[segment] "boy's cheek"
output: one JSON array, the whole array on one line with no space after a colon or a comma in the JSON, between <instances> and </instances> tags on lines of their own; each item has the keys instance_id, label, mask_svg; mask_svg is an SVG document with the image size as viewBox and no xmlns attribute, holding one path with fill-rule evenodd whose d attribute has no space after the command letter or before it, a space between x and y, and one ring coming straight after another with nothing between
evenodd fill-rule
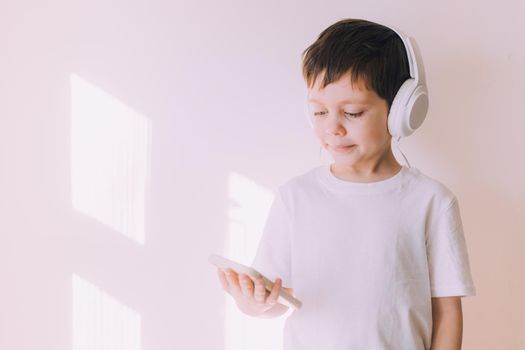
<instances>
[{"instance_id":1,"label":"boy's cheek","mask_svg":"<svg viewBox=\"0 0 525 350\"><path fill-rule=\"evenodd\" d=\"M324 147L324 145L326 142L325 143L324 138L321 131L318 129L316 129L315 132L316 137L318 142Z\"/></svg>"}]
</instances>

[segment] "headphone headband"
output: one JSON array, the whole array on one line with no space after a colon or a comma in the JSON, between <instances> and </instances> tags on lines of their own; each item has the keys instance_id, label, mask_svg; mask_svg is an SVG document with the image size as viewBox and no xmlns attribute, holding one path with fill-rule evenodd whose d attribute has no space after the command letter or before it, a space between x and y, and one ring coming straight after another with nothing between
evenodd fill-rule
<instances>
[{"instance_id":1,"label":"headphone headband","mask_svg":"<svg viewBox=\"0 0 525 350\"><path fill-rule=\"evenodd\" d=\"M422 63L422 60L419 48L415 40L397 28L392 26L387 26L392 30L400 37L405 47L408 59L410 76L415 79L415 82L419 85L426 85L425 73L422 64L418 64L418 61Z\"/></svg>"}]
</instances>

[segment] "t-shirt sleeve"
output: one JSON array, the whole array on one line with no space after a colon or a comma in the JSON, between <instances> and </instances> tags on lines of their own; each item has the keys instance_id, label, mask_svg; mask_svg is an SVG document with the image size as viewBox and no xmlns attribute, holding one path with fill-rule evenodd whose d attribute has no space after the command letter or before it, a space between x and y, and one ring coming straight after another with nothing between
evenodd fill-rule
<instances>
[{"instance_id":1,"label":"t-shirt sleeve","mask_svg":"<svg viewBox=\"0 0 525 350\"><path fill-rule=\"evenodd\" d=\"M472 296L476 295L475 287L472 279L466 242L464 235L462 222L457 198L453 197L452 201L439 215L431 227L427 241L427 254L429 265L431 296L434 297L457 296Z\"/></svg>"},{"instance_id":2,"label":"t-shirt sleeve","mask_svg":"<svg viewBox=\"0 0 525 350\"><path fill-rule=\"evenodd\" d=\"M290 246L291 234L291 223L289 211L286 207L280 187L276 192L266 220L256 254L251 266L274 282L277 277L282 278L282 286L288 288L292 288L292 283L290 270L291 252Z\"/></svg>"}]
</instances>

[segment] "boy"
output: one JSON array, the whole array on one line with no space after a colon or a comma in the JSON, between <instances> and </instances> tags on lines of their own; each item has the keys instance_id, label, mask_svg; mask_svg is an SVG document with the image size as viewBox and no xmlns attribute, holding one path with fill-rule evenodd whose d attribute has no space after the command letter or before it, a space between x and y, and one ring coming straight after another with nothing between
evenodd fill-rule
<instances>
[{"instance_id":1,"label":"boy","mask_svg":"<svg viewBox=\"0 0 525 350\"><path fill-rule=\"evenodd\" d=\"M223 287L231 295L244 313L258 317L275 317L287 312L287 307L276 302L278 291L283 285L303 302L302 308L293 312L287 319L284 330L284 350L345 350L349 349L408 350L460 349L462 336L461 296L475 295L457 199L447 187L416 169L400 165L392 153L390 128L388 122L394 97L403 83L411 77L407 51L399 35L388 27L364 20L346 19L333 24L322 32L316 42L304 51L303 72L308 90L308 103L313 129L322 147L332 155L334 163L317 167L288 181L278 189L252 266L275 282L273 290L267 295L260 281L230 270L217 270Z\"/></svg>"}]
</instances>

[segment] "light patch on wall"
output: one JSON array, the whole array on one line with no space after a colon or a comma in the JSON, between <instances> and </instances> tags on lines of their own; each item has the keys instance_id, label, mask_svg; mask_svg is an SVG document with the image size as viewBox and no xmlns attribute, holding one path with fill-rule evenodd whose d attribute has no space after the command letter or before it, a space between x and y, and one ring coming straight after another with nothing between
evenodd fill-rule
<instances>
[{"instance_id":1,"label":"light patch on wall","mask_svg":"<svg viewBox=\"0 0 525 350\"><path fill-rule=\"evenodd\" d=\"M228 225L224 256L247 265L251 263L255 255L264 227L265 222L273 200L273 195L271 191L240 174L231 172L228 179L229 199L232 204L228 211ZM248 316L239 311L232 297L226 294L225 331L225 350L253 350L282 349L282 332L285 320L291 310L281 317L272 319L259 319Z\"/></svg>"},{"instance_id":2,"label":"light patch on wall","mask_svg":"<svg viewBox=\"0 0 525 350\"><path fill-rule=\"evenodd\" d=\"M73 314L73 350L141 350L141 315L91 283L75 274L72 275Z\"/></svg>"},{"instance_id":3,"label":"light patch on wall","mask_svg":"<svg viewBox=\"0 0 525 350\"><path fill-rule=\"evenodd\" d=\"M151 140L151 121L106 92L73 73L70 80L71 86L71 166L72 202L75 209L99 221L140 244L145 244L145 194L149 173L149 147Z\"/></svg>"}]
</instances>

